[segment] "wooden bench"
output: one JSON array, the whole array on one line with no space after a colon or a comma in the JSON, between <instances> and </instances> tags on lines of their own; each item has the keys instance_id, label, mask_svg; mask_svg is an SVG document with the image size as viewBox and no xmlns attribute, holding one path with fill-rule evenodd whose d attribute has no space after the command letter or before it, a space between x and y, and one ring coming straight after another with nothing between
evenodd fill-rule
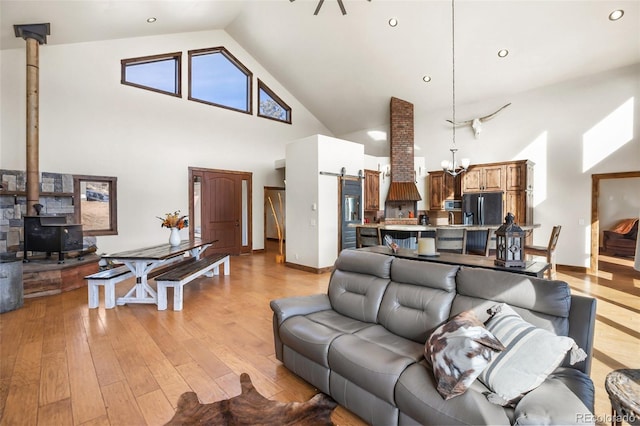
<instances>
[{"instance_id":1,"label":"wooden bench","mask_svg":"<svg viewBox=\"0 0 640 426\"><path fill-rule=\"evenodd\" d=\"M178 311L182 310L183 304L183 286L196 278L208 273L208 276L219 275L219 268L222 263L224 266L224 275L230 275L229 254L219 254L208 257L204 257L198 260L194 260L189 262L183 262L166 272L155 277L157 285L157 302L158 310L167 310L167 288L172 286L174 294L173 310Z\"/></svg>"},{"instance_id":2,"label":"wooden bench","mask_svg":"<svg viewBox=\"0 0 640 426\"><path fill-rule=\"evenodd\" d=\"M99 286L104 286L105 298L105 308L110 309L114 308L116 303L115 298L115 284L135 276L128 267L123 265L119 267L104 270L84 277L88 282L88 304L89 308L97 308L99 304Z\"/></svg>"}]
</instances>

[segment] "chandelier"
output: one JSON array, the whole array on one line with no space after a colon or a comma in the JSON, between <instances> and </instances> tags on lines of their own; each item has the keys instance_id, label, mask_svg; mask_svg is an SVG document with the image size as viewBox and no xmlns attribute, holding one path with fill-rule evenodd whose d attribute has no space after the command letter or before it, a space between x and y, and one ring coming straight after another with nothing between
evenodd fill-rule
<instances>
[{"instance_id":1,"label":"chandelier","mask_svg":"<svg viewBox=\"0 0 640 426\"><path fill-rule=\"evenodd\" d=\"M452 112L453 116L452 120L453 124L452 129L452 136L453 146L450 150L452 157L451 161L447 160L442 160L441 165L442 169L454 177L466 171L470 164L470 160L467 158L462 158L459 164L456 160L456 153L458 150L456 147L456 112L455 77L455 4L455 0L452 0L451 4L452 10Z\"/></svg>"}]
</instances>

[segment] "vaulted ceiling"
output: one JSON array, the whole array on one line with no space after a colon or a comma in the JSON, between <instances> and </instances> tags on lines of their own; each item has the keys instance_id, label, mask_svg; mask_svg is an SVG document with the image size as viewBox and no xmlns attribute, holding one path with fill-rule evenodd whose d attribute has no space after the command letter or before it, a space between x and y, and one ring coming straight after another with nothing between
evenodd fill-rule
<instances>
[{"instance_id":1,"label":"vaulted ceiling","mask_svg":"<svg viewBox=\"0 0 640 426\"><path fill-rule=\"evenodd\" d=\"M4 49L23 48L25 43L14 35L13 25L49 22L51 26L50 45L215 29L224 29L337 136L388 124L389 98L394 96L414 103L418 113L452 106L452 3L446 0L344 0L347 15L341 13L337 0L326 0L316 16L317 0L198 0L140 1L118 0L0 0L0 47ZM640 62L640 1L476 0L455 0L455 59L457 103L467 103L489 98L508 100L510 95L543 86ZM613 9L624 9L624 17L616 22L607 19ZM508 49L509 55L500 59L497 54L500 49ZM391 18L397 19L397 27L388 25ZM146 23L148 17L156 17L156 23ZM430 76L431 82L423 82L423 76Z\"/></svg>"}]
</instances>

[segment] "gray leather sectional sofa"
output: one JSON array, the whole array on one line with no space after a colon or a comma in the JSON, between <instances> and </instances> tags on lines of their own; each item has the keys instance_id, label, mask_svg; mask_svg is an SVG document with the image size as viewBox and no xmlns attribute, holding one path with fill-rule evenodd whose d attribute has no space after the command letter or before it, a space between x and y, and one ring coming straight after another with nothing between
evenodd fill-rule
<instances>
[{"instance_id":1,"label":"gray leather sectional sofa","mask_svg":"<svg viewBox=\"0 0 640 426\"><path fill-rule=\"evenodd\" d=\"M560 424L593 423L594 387L588 375L590 371L596 303L594 299L570 294L567 283L533 278L518 274L403 259L355 250L345 250L339 255L330 279L327 294L286 298L271 301L276 356L285 366L370 424L384 425L507 424ZM445 400L438 394L432 368L424 357L424 343L435 328L457 314L470 309L481 313L498 302L508 303L527 322L561 335L572 337L589 356L583 361L570 367L567 359L538 387L524 396L515 407L503 407L487 401L488 389L477 379L464 394Z\"/></svg>"}]
</instances>

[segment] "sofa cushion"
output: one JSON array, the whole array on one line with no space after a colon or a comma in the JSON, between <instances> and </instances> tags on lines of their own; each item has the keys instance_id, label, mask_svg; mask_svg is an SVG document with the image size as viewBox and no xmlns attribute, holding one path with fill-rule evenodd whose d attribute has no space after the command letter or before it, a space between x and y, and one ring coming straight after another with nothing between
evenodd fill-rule
<instances>
[{"instance_id":1,"label":"sofa cushion","mask_svg":"<svg viewBox=\"0 0 640 426\"><path fill-rule=\"evenodd\" d=\"M390 267L393 257L380 254L364 252L353 250L343 250L335 263L335 267L330 279L328 293L332 308L339 313L361 321L376 323L380 304L383 295L389 282Z\"/></svg>"},{"instance_id":2,"label":"sofa cushion","mask_svg":"<svg viewBox=\"0 0 640 426\"><path fill-rule=\"evenodd\" d=\"M492 309L493 315L486 326L507 348L492 360L487 368L480 374L479 379L490 389L495 393L488 395L489 401L502 405L511 405L516 402L526 393L539 386L562 362L566 354L570 351L575 363L587 356L575 343L571 338L564 336L558 336L548 331L536 327L525 321L512 309L506 304L499 304Z\"/></svg>"},{"instance_id":3,"label":"sofa cushion","mask_svg":"<svg viewBox=\"0 0 640 426\"><path fill-rule=\"evenodd\" d=\"M467 390L493 358L494 354L504 350L504 346L488 331L472 311L465 311L436 329L429 338L425 346L425 358L432 363L437 385L437 390L444 399L449 399L462 394Z\"/></svg>"},{"instance_id":4,"label":"sofa cushion","mask_svg":"<svg viewBox=\"0 0 640 426\"><path fill-rule=\"evenodd\" d=\"M380 325L373 325L354 334L361 339L370 342L394 352L400 355L408 357L418 363L423 357L424 345L395 334Z\"/></svg>"},{"instance_id":5,"label":"sofa cushion","mask_svg":"<svg viewBox=\"0 0 640 426\"><path fill-rule=\"evenodd\" d=\"M303 316L294 316L285 321L280 327L279 331L281 339L284 345L325 367L329 367L328 360L328 352L330 344L338 337L344 333L326 325L315 322Z\"/></svg>"},{"instance_id":6,"label":"sofa cushion","mask_svg":"<svg viewBox=\"0 0 640 426\"><path fill-rule=\"evenodd\" d=\"M564 425L575 424L594 424L596 419L594 415L594 386L592 380L584 373L573 368L560 367L553 372L540 386L525 395L515 407L515 424L524 425L560 424Z\"/></svg>"},{"instance_id":7,"label":"sofa cushion","mask_svg":"<svg viewBox=\"0 0 640 426\"><path fill-rule=\"evenodd\" d=\"M378 316L378 322L394 333L423 344L432 331L436 327L448 318L452 302L455 296L455 276L459 266L444 265L428 262L423 262L400 259L394 259L391 270L392 280L383 297Z\"/></svg>"},{"instance_id":8,"label":"sofa cushion","mask_svg":"<svg viewBox=\"0 0 640 426\"><path fill-rule=\"evenodd\" d=\"M474 309L481 320L484 311L499 302L507 303L525 320L536 326L564 336L568 334L569 324L568 319L571 301L570 289L566 282L542 279L519 274L473 268L461 267L456 278L458 296L454 299L451 316L464 311Z\"/></svg>"},{"instance_id":9,"label":"sofa cushion","mask_svg":"<svg viewBox=\"0 0 640 426\"><path fill-rule=\"evenodd\" d=\"M381 399L394 405L394 391L397 380L406 367L416 362L414 357L401 354L394 350L363 339L355 335L346 334L336 338L329 349L328 359L331 370ZM418 353L422 349L418 346Z\"/></svg>"},{"instance_id":10,"label":"sofa cushion","mask_svg":"<svg viewBox=\"0 0 640 426\"><path fill-rule=\"evenodd\" d=\"M424 359L422 362L409 366L402 374L396 386L395 395L396 404L400 410L419 424L428 425L510 425L513 409L505 408L490 403L483 393L489 392L480 381L474 381L468 391L457 397L445 401L436 390L436 383L430 367Z\"/></svg>"}]
</instances>

